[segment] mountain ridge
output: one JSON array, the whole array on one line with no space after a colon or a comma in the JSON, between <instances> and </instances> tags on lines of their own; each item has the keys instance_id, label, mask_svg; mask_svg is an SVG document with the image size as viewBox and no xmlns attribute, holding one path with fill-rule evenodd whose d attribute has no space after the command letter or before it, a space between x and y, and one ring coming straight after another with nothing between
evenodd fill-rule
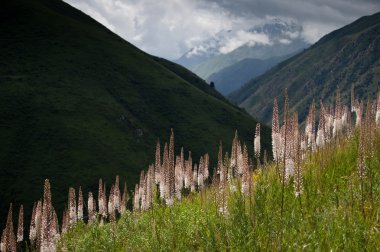
<instances>
[{"instance_id":1,"label":"mountain ridge","mask_svg":"<svg viewBox=\"0 0 380 252\"><path fill-rule=\"evenodd\" d=\"M192 48L177 60L176 62L186 67L194 72L199 76L207 80L211 75L244 59L259 59L261 60L288 55L305 48L310 45L303 39L301 34L303 27L293 21L287 21L279 19L271 19L254 26L249 29L225 30L221 31L209 39Z\"/></svg>"},{"instance_id":2,"label":"mountain ridge","mask_svg":"<svg viewBox=\"0 0 380 252\"><path fill-rule=\"evenodd\" d=\"M354 85L356 92L363 97L375 97L380 79L380 42L380 12L372 15L360 18L352 23L325 36L312 46L301 53L281 63L264 74L250 81L240 89L230 95L229 99L267 123L270 122L273 101L262 96L264 94L275 97L287 88L292 102L290 105L292 109L300 112L300 119L304 121L309 106L314 99L318 108L320 99L326 102L332 101L338 86L341 92L342 100L347 101L350 96L351 87ZM279 102L283 102L281 97Z\"/></svg>"}]
</instances>

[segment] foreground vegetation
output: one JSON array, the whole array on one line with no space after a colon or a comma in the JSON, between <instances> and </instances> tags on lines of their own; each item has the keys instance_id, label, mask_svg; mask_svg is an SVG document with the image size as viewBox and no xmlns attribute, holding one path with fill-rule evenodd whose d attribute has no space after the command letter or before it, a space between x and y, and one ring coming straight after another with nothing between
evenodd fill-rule
<instances>
[{"instance_id":1,"label":"foreground vegetation","mask_svg":"<svg viewBox=\"0 0 380 252\"><path fill-rule=\"evenodd\" d=\"M253 174L253 193L247 196L236 190L227 192L227 211L224 215L220 210L219 196L219 185L215 184L210 188L189 197L171 207L164 207L156 203L151 210L143 212L126 213L115 223L101 225L97 222L89 225L80 222L64 236L59 245L61 249L65 248L71 251L138 251L235 250L307 250L311 251L322 250L376 251L380 246L379 220L380 210L380 174L379 170L380 144L380 136L377 131L373 147L375 151L374 155L367 160L368 168L368 178L362 185L357 172L358 134L349 139L341 139L332 145L316 152L304 160L304 190L300 198L294 194L294 184L291 180L285 185L283 213L281 209L282 185L278 178L274 164ZM239 187L239 180L232 183Z\"/></svg>"},{"instance_id":2,"label":"foreground vegetation","mask_svg":"<svg viewBox=\"0 0 380 252\"><path fill-rule=\"evenodd\" d=\"M253 172L244 171L245 163L251 166L251 162L245 162L245 154L243 150L243 174L235 176L225 176L234 172L234 155L228 156L222 162L219 158L218 173L214 173L211 186L192 192L180 202L176 199L173 205L166 195L159 192L159 186L152 188L153 198L148 209L144 209L145 202L143 184L137 185L134 200L134 212L126 211L118 221L112 221L106 224L96 221L86 224L79 222L62 237L58 244L59 250L80 251L90 250L95 251L147 251L230 250L238 251L263 250L323 250L376 251L380 246L379 220L380 210L380 132L378 128L380 118L379 101L373 105L369 102L364 116L365 105L352 99L352 109L355 113L357 127L351 127L351 115L347 116L347 108L340 105L339 90L332 122L327 121L333 109L321 111L316 139L314 133L315 115L314 106L311 106L306 125L305 138L299 134L297 120L286 118L280 134L282 143L285 137L284 151L278 151L274 140L275 161L258 166ZM273 140L279 127L277 112L274 112ZM248 174L248 185L245 177L244 173ZM186 187L182 193L188 194Z\"/></svg>"},{"instance_id":3,"label":"foreground vegetation","mask_svg":"<svg viewBox=\"0 0 380 252\"><path fill-rule=\"evenodd\" d=\"M380 92L376 102L367 101L367 105L356 100L352 89L351 109L356 120L352 123L348 106L341 105L339 89L334 106L325 107L322 103L317 128L315 104L311 104L305 125L304 133L299 129L297 113L290 114L287 94L285 98L283 126L280 124L277 100L274 101L272 132L272 143L273 161L268 162L266 152L261 160L260 135L260 124L256 125L253 155L249 155L246 144L242 144L236 133L232 142L231 155L227 151L223 156L223 144L219 148L217 168L210 174L209 154L202 155L198 163L193 162L191 152L186 158L183 149L176 157L174 149L174 134L172 130L169 143L165 143L162 154L159 141L156 145L155 161L146 172L141 172L140 181L135 187L133 201L128 195L125 183L121 193L118 175L108 191L105 182L100 179L97 200L92 192L88 192L87 202L81 189L77 193L73 187L69 189L68 202L63 214L61 226L53 206L49 179L45 180L43 199L34 204L27 247L40 251L139 251L236 250L240 251L251 250L376 250L380 244L379 226L380 202ZM16 244L11 204L6 224L1 237L0 251L14 251L23 244L23 207L20 208Z\"/></svg>"}]
</instances>

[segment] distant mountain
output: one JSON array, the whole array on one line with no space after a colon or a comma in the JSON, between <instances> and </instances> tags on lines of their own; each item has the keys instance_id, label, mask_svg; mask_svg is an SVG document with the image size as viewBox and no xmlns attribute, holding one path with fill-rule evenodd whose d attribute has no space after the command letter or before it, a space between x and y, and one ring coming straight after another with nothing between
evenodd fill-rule
<instances>
[{"instance_id":1,"label":"distant mountain","mask_svg":"<svg viewBox=\"0 0 380 252\"><path fill-rule=\"evenodd\" d=\"M317 102L320 100L332 102L338 85L339 86L342 98L347 101L350 96L351 86L355 86L356 93L363 98L374 97L379 89L380 79L380 12L370 16L363 17L352 23L325 36L307 50L281 63L264 74L250 81L239 90L228 96L231 100L248 111L268 123L271 121L273 98L279 96L279 104L282 104L284 88L288 89L291 109L298 111L301 120L305 119L308 108L313 99Z\"/></svg>"},{"instance_id":2,"label":"distant mountain","mask_svg":"<svg viewBox=\"0 0 380 252\"><path fill-rule=\"evenodd\" d=\"M279 63L289 58L295 54L290 54L292 55L288 55L261 60L262 59L244 59L213 74L207 78L208 83L213 82L215 83L215 88L225 96L238 89L250 80L264 73Z\"/></svg>"},{"instance_id":3,"label":"distant mountain","mask_svg":"<svg viewBox=\"0 0 380 252\"><path fill-rule=\"evenodd\" d=\"M220 54L220 49L226 42L230 38L234 36L234 33L230 30L223 30L218 33L212 37L204 41L195 47L192 48L178 59L175 62L189 69L192 67L197 65L215 56Z\"/></svg>"},{"instance_id":4,"label":"distant mountain","mask_svg":"<svg viewBox=\"0 0 380 252\"><path fill-rule=\"evenodd\" d=\"M218 144L221 139L226 149L230 148L230 142L236 128L246 143L251 142L256 120L240 109L232 105L216 91L188 70L174 63L148 55L122 39L88 16L59 0L15 0L1 1L0 8L0 203L0 222L4 222L9 203L13 202L17 208L22 201L25 208L27 224L31 212L32 202L38 200L42 194L44 178L51 180L54 205L61 207L66 203L68 186L83 189L86 193L91 189L96 195L98 179L103 177L109 186L117 174L131 186L138 181L140 171L153 162L156 139L167 140L171 127L175 131L176 150L182 145L192 151L193 161L208 151L211 162L215 162L218 151ZM264 147L269 149L270 129L263 125L262 138Z\"/></svg>"},{"instance_id":5,"label":"distant mountain","mask_svg":"<svg viewBox=\"0 0 380 252\"><path fill-rule=\"evenodd\" d=\"M221 31L210 39L205 41L192 49L175 62L182 64L201 77L207 79L213 74L242 60L247 59L259 59L263 60L275 57L279 57L293 53L309 46L310 45L301 38L302 26L292 21L284 21L280 19L274 19L253 27L247 30L237 30Z\"/></svg>"}]
</instances>

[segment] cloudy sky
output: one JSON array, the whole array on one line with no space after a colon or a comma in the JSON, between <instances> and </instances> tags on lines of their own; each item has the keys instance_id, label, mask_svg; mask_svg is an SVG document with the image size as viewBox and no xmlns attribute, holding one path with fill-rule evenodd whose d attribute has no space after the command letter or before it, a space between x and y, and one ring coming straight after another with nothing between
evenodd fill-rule
<instances>
[{"instance_id":1,"label":"cloudy sky","mask_svg":"<svg viewBox=\"0 0 380 252\"><path fill-rule=\"evenodd\" d=\"M125 39L148 53L170 59L176 59L202 41L222 30L243 30L272 18L291 19L303 26L303 36L306 41L313 43L325 34L349 23L364 15L368 15L380 11L380 0L160 0L64 0L92 17Z\"/></svg>"}]
</instances>

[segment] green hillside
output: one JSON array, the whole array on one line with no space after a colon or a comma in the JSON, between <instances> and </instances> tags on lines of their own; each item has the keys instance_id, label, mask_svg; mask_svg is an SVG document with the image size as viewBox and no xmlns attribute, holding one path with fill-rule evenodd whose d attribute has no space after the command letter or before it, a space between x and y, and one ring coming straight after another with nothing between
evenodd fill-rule
<instances>
[{"instance_id":1,"label":"green hillside","mask_svg":"<svg viewBox=\"0 0 380 252\"><path fill-rule=\"evenodd\" d=\"M305 119L308 108L313 99L317 102L321 99L327 103L334 97L337 86L339 86L344 101L348 101L353 84L357 93L362 97L375 97L380 81L380 12L371 16L362 17L353 23L331 33L303 52L280 64L264 74L250 81L239 90L230 95L229 99L244 108L251 114L268 123L271 119L273 102L273 97L279 96L287 88L291 102L291 108L298 111L301 119Z\"/></svg>"},{"instance_id":2,"label":"green hillside","mask_svg":"<svg viewBox=\"0 0 380 252\"><path fill-rule=\"evenodd\" d=\"M18 0L0 2L0 197L0 224L5 220L4 216L10 202L14 202L16 207L22 202L25 206L25 213L31 213L31 204L41 196L43 180L48 177L53 184L52 191L59 214L67 197L68 186L95 191L98 178L104 178L109 185L117 173L131 185L136 182L140 171L153 161L156 140L166 138L169 134L170 128L174 128L177 150L183 145L192 152L195 160L207 151L211 154L211 161L215 162L219 139L228 145L236 128L245 142L252 141L256 121L243 111L233 106L198 78L179 66L151 56L141 51L78 10L59 0ZM269 146L269 128L262 127L265 149Z\"/></svg>"}]
</instances>

